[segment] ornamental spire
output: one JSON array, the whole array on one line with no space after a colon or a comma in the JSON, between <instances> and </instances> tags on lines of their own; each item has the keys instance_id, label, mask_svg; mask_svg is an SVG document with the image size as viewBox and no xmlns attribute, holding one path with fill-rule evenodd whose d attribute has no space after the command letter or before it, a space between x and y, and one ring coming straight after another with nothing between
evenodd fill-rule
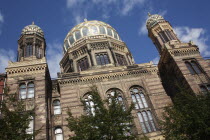
<instances>
[{"instance_id":1,"label":"ornamental spire","mask_svg":"<svg viewBox=\"0 0 210 140\"><path fill-rule=\"evenodd\" d=\"M148 11L148 15L150 18L151 15Z\"/></svg>"}]
</instances>

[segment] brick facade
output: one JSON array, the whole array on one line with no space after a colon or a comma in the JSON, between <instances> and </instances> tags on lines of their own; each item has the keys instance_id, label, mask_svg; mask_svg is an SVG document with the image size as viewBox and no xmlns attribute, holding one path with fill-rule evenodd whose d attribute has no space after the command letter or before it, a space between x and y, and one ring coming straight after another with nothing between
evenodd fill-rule
<instances>
[{"instance_id":1,"label":"brick facade","mask_svg":"<svg viewBox=\"0 0 210 140\"><path fill-rule=\"evenodd\" d=\"M172 103L170 96L173 97L176 92L176 85L177 81L183 87L194 92L199 94L201 85L207 86L209 82L209 63L201 57L198 47L191 42L187 43L182 43L175 34L170 24L159 15L150 15L147 21L148 35L156 46L161 57L157 67L151 63L135 64L132 55L124 42L119 37L111 26L102 22L96 21L87 21L74 27L68 34L64 42L64 55L60 63L61 69L57 79L51 80L45 56L46 45L43 32L39 27L33 24L25 27L18 42L18 62L10 62L6 69L7 77L6 84L10 89L10 93L20 93L20 84L26 85L31 82L34 84L35 94L34 98L25 99L27 110L37 106L34 124L34 130L42 128L40 133L33 139L39 140L44 139L51 140L55 140L55 131L57 127L61 129L64 140L68 140L68 136L72 134L67 127L67 108L70 108L74 116L79 116L85 112L80 100L84 95L90 91L90 87L94 85L98 88L100 94L103 100L107 98L107 92L112 89L117 89L122 92L123 101L129 106L134 100L131 89L135 87L141 89L147 106L142 109L136 109L132 111L134 118L135 130L140 137L143 133L153 140L163 140L157 121L161 119L164 107ZM115 35L111 36L106 34L91 36L86 36L73 43L68 39L74 35L74 32L84 28L83 25L93 24L97 26L103 26L104 31L109 29ZM150 132L143 129L138 114L150 112L154 122L155 130ZM198 74L191 74L186 65L186 61L191 61L195 60L202 72ZM54 101L59 101L61 109L61 113L55 113ZM33 52L26 52L28 46ZM1 88L4 82L0 82L0 94ZM86 66L81 68L80 63Z\"/></svg>"}]
</instances>

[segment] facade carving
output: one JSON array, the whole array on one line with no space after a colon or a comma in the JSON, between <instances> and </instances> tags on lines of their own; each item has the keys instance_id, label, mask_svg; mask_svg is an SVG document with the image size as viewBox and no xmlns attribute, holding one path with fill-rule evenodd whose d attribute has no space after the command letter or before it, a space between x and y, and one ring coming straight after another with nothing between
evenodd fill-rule
<instances>
[{"instance_id":1,"label":"facade carving","mask_svg":"<svg viewBox=\"0 0 210 140\"><path fill-rule=\"evenodd\" d=\"M180 83L183 87L192 91L198 94L210 89L209 69L210 69L208 60L204 60L201 56L198 47L193 42L185 43L181 42L175 34L171 25L161 15L149 15L147 23L148 34L156 47L160 55L160 60L158 66L153 65L152 62L139 64L135 64L133 57L126 44L123 42L115 29L106 23L99 21L84 21L71 29L64 40L63 53L63 57L60 63L61 72L58 74L58 78L51 80L45 55L46 45L43 31L36 24L29 25L24 28L18 41L18 62L10 62L6 70L6 84L10 89L11 93L17 92L20 99L25 101L27 110L37 106L34 118L34 130L41 128L41 133L37 135L34 139L61 140L67 140L73 133L68 130L66 118L68 117L66 109L70 108L74 116L78 116L84 113L84 109L80 101L80 98L86 97L92 85L96 85L100 93L101 99L106 99L113 89L117 89L120 93L120 98L126 105L135 104L135 108L133 111L135 128L131 128L140 136L144 134L152 140L163 140L157 121L161 119L164 107L171 104L171 100L176 92L176 82Z\"/></svg>"}]
</instances>

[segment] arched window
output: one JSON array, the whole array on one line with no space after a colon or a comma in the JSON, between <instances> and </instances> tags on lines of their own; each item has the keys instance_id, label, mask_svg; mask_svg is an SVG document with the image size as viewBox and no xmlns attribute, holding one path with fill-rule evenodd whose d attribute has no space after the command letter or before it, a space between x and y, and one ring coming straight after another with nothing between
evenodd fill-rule
<instances>
[{"instance_id":1,"label":"arched window","mask_svg":"<svg viewBox=\"0 0 210 140\"><path fill-rule=\"evenodd\" d=\"M24 84L20 85L19 93L20 97L20 99L26 99L26 86L27 85Z\"/></svg>"},{"instance_id":2,"label":"arched window","mask_svg":"<svg viewBox=\"0 0 210 140\"><path fill-rule=\"evenodd\" d=\"M118 64L124 66L122 65L127 65L127 62L124 56L125 55L123 55L116 53L115 53L117 60Z\"/></svg>"},{"instance_id":3,"label":"arched window","mask_svg":"<svg viewBox=\"0 0 210 140\"><path fill-rule=\"evenodd\" d=\"M164 31L162 31L158 33L163 43L165 43L169 41L169 39Z\"/></svg>"},{"instance_id":4,"label":"arched window","mask_svg":"<svg viewBox=\"0 0 210 140\"><path fill-rule=\"evenodd\" d=\"M133 103L134 102L136 110L137 109L148 108L147 100L146 102L145 96L142 89L138 87L135 87L130 90L132 98Z\"/></svg>"},{"instance_id":5,"label":"arched window","mask_svg":"<svg viewBox=\"0 0 210 140\"><path fill-rule=\"evenodd\" d=\"M30 98L34 98L34 92L35 94L34 85L31 81L30 83L26 84L21 84L19 88L19 98L22 99Z\"/></svg>"},{"instance_id":6,"label":"arched window","mask_svg":"<svg viewBox=\"0 0 210 140\"><path fill-rule=\"evenodd\" d=\"M88 115L93 114L91 115L95 115L95 110L94 105L93 98L91 94L86 94L84 97L85 102L86 104L87 110L86 111Z\"/></svg>"},{"instance_id":7,"label":"arched window","mask_svg":"<svg viewBox=\"0 0 210 140\"><path fill-rule=\"evenodd\" d=\"M61 110L60 101L58 100L54 100L53 103L54 115L61 114Z\"/></svg>"},{"instance_id":8,"label":"arched window","mask_svg":"<svg viewBox=\"0 0 210 140\"><path fill-rule=\"evenodd\" d=\"M151 110L149 106L145 97L144 90L142 88L138 86L135 86L131 88L130 91L131 96L132 100L135 105L135 110L136 108L138 118L143 132L146 133L152 132L157 130L156 129L153 117L152 118L152 114L150 110Z\"/></svg>"},{"instance_id":9,"label":"arched window","mask_svg":"<svg viewBox=\"0 0 210 140\"><path fill-rule=\"evenodd\" d=\"M149 111L145 111L139 112L137 113L141 126L142 130L144 133L148 133L151 132L156 131L156 129L153 119L151 112L152 111L147 110Z\"/></svg>"},{"instance_id":10,"label":"arched window","mask_svg":"<svg viewBox=\"0 0 210 140\"><path fill-rule=\"evenodd\" d=\"M191 74L195 74L195 72L192 67L190 63L189 62L185 62L186 65Z\"/></svg>"},{"instance_id":11,"label":"arched window","mask_svg":"<svg viewBox=\"0 0 210 140\"><path fill-rule=\"evenodd\" d=\"M29 134L33 134L34 126L34 120L33 116L30 116L30 120L28 128L26 129L26 133Z\"/></svg>"},{"instance_id":12,"label":"arched window","mask_svg":"<svg viewBox=\"0 0 210 140\"><path fill-rule=\"evenodd\" d=\"M33 55L33 48L32 44L27 44L26 49L26 55L24 56L28 57Z\"/></svg>"},{"instance_id":13,"label":"arched window","mask_svg":"<svg viewBox=\"0 0 210 140\"><path fill-rule=\"evenodd\" d=\"M28 93L27 98L33 98L34 96L34 84L33 83L29 83L28 86L27 90L28 88Z\"/></svg>"},{"instance_id":14,"label":"arched window","mask_svg":"<svg viewBox=\"0 0 210 140\"><path fill-rule=\"evenodd\" d=\"M81 59L77 61L77 65L78 71L83 71L88 69L89 68L89 64L88 59L87 57L85 57L81 58Z\"/></svg>"},{"instance_id":15,"label":"arched window","mask_svg":"<svg viewBox=\"0 0 210 140\"><path fill-rule=\"evenodd\" d=\"M109 58L107 53L98 53L100 54L96 54L96 60L98 65L105 65L110 63Z\"/></svg>"},{"instance_id":16,"label":"arched window","mask_svg":"<svg viewBox=\"0 0 210 140\"><path fill-rule=\"evenodd\" d=\"M37 58L41 58L41 50L42 50L40 46L36 45L35 48L35 54Z\"/></svg>"},{"instance_id":17,"label":"arched window","mask_svg":"<svg viewBox=\"0 0 210 140\"><path fill-rule=\"evenodd\" d=\"M55 131L55 140L63 140L63 133L61 128L56 128Z\"/></svg>"},{"instance_id":18,"label":"arched window","mask_svg":"<svg viewBox=\"0 0 210 140\"><path fill-rule=\"evenodd\" d=\"M198 75L199 73L200 75L201 71L197 63L193 61L192 60L191 64L194 70Z\"/></svg>"},{"instance_id":19,"label":"arched window","mask_svg":"<svg viewBox=\"0 0 210 140\"><path fill-rule=\"evenodd\" d=\"M126 110L125 104L123 99L123 95L122 91L116 88L112 89L111 89L106 92L106 93L108 97L109 102L111 102L111 101L110 97L113 96L115 96L117 92L117 102L123 105L123 109Z\"/></svg>"},{"instance_id":20,"label":"arched window","mask_svg":"<svg viewBox=\"0 0 210 140\"><path fill-rule=\"evenodd\" d=\"M198 74L202 73L201 69L198 64L194 61L188 62L187 60L185 63L187 67L191 74Z\"/></svg>"},{"instance_id":21,"label":"arched window","mask_svg":"<svg viewBox=\"0 0 210 140\"><path fill-rule=\"evenodd\" d=\"M204 86L200 86L201 92L206 93L207 92L207 88Z\"/></svg>"}]
</instances>

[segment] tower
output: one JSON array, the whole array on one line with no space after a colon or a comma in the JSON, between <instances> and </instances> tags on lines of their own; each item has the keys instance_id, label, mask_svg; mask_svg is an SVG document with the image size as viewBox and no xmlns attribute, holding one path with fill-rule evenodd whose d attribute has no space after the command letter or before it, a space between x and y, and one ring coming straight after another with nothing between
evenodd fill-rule
<instances>
[{"instance_id":1,"label":"tower","mask_svg":"<svg viewBox=\"0 0 210 140\"><path fill-rule=\"evenodd\" d=\"M35 112L36 116L31 116L32 120L30 123L29 128L26 132L31 134L36 130L40 129L41 132L33 139L50 139L49 133L50 131L50 122L49 107L50 101L49 99L51 95L51 81L49 72L48 67L45 56L46 45L43 30L32 22L32 25L29 25L23 28L22 32L18 41L18 47L17 62L13 62L9 61L8 67L6 69L7 77L6 86L10 89L9 94L17 93L19 99L24 101L26 105L26 110L32 110L36 105Z\"/></svg>"},{"instance_id":2,"label":"tower","mask_svg":"<svg viewBox=\"0 0 210 140\"><path fill-rule=\"evenodd\" d=\"M44 34L41 28L34 24L34 22L32 22L32 24L27 26L23 29L19 40L18 41L18 56L17 60L20 61L28 60L41 59L44 57L45 57L46 44L45 41Z\"/></svg>"},{"instance_id":3,"label":"tower","mask_svg":"<svg viewBox=\"0 0 210 140\"><path fill-rule=\"evenodd\" d=\"M210 89L209 71L209 67L208 63L204 60L200 54L198 46L191 41L188 43L181 42L178 38L169 22L165 20L162 16L156 14L151 16L149 13L149 17L146 24L148 31L148 35L151 39L156 47L160 55L160 60L158 66L161 78L163 82L163 86L168 94L173 97L177 91L178 87L182 87L197 94L201 92L205 93Z\"/></svg>"}]
</instances>

